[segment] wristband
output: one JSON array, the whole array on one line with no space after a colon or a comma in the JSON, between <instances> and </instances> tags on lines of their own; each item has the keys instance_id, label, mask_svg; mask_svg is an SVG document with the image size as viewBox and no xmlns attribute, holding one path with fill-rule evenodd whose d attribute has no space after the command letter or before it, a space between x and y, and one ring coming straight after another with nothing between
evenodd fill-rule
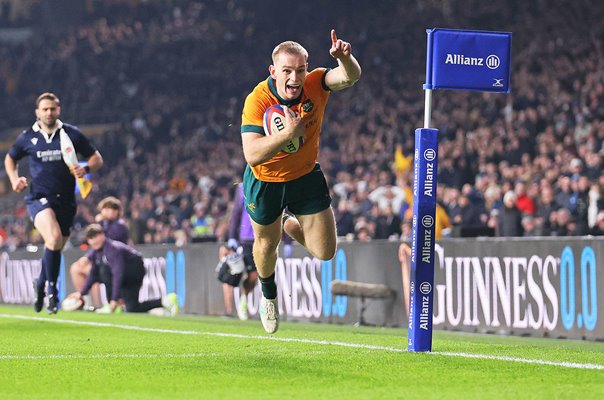
<instances>
[{"instance_id":1,"label":"wristband","mask_svg":"<svg viewBox=\"0 0 604 400\"><path fill-rule=\"evenodd\" d=\"M85 171L87 174L91 172L90 166L88 165L86 165L83 167Z\"/></svg>"}]
</instances>

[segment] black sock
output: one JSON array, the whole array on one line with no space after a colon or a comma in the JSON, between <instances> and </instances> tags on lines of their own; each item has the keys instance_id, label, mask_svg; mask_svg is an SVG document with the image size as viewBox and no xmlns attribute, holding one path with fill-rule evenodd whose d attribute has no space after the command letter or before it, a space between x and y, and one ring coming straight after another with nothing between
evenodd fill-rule
<instances>
[{"instance_id":1,"label":"black sock","mask_svg":"<svg viewBox=\"0 0 604 400\"><path fill-rule=\"evenodd\" d=\"M41 267L40 274L36 282L36 288L38 293L43 293L45 289L46 285L47 278L45 265L44 261L44 257L41 261Z\"/></svg>"},{"instance_id":2,"label":"black sock","mask_svg":"<svg viewBox=\"0 0 604 400\"><path fill-rule=\"evenodd\" d=\"M277 287L275 281L275 275L274 273L269 276L265 278L259 277L261 284L262 293L266 299L275 299L277 296Z\"/></svg>"},{"instance_id":3,"label":"black sock","mask_svg":"<svg viewBox=\"0 0 604 400\"><path fill-rule=\"evenodd\" d=\"M42 263L45 269L46 273L46 278L49 283L48 295L57 295L57 282L59 275L60 271L61 257L61 250L51 250L46 247L43 257L43 261Z\"/></svg>"}]
</instances>

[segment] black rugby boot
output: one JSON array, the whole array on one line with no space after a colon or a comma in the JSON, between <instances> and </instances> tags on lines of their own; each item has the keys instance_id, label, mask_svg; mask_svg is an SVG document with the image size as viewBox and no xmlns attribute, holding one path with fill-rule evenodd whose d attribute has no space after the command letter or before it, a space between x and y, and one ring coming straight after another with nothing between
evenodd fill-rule
<instances>
[{"instance_id":1,"label":"black rugby boot","mask_svg":"<svg viewBox=\"0 0 604 400\"><path fill-rule=\"evenodd\" d=\"M48 296L48 305L47 310L49 314L57 314L58 310L58 299L57 295L52 295L52 294Z\"/></svg>"},{"instance_id":2,"label":"black rugby boot","mask_svg":"<svg viewBox=\"0 0 604 400\"><path fill-rule=\"evenodd\" d=\"M35 312L39 313L42 309L44 304L44 299L45 295L44 286L40 288L37 287L37 280L33 280L34 291L36 292L36 296L34 304L34 308Z\"/></svg>"}]
</instances>

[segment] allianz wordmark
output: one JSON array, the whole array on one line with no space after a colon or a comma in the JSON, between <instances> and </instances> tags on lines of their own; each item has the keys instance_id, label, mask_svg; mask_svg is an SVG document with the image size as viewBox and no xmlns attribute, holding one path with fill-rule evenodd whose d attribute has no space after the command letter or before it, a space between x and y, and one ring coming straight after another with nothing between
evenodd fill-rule
<instances>
[{"instance_id":1,"label":"allianz wordmark","mask_svg":"<svg viewBox=\"0 0 604 400\"><path fill-rule=\"evenodd\" d=\"M562 333L578 328L593 332L598 323L598 287L596 254L592 247L588 245L573 249L568 245L564 247L559 257L549 254L535 254L528 256L448 256L445 251L447 247L437 244L435 250L436 256L435 303L433 315L433 325L446 325L453 328L474 327L494 328L494 330L555 331Z\"/></svg>"}]
</instances>

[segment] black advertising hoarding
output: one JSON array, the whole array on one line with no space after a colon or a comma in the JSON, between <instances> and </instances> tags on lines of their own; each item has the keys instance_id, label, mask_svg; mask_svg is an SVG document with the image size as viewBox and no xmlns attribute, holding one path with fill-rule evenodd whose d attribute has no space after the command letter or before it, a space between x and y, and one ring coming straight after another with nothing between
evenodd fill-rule
<instances>
[{"instance_id":1,"label":"black advertising hoarding","mask_svg":"<svg viewBox=\"0 0 604 400\"><path fill-rule=\"evenodd\" d=\"M459 239L442 241L435 245L434 328L466 331L596 340L604 340L604 238L508 239ZM284 320L325 322L351 324L359 320L360 299L343 296L331 296L330 283L334 279L386 284L397 293L393 299L368 301L364 316L367 323L403 327L407 321L403 299L401 266L398 260L398 242L374 241L366 243L341 243L335 258L325 263L309 256L302 247L296 246L292 259L279 258L276 269L281 315ZM147 272L141 293L142 298L156 298L172 290L178 293L183 312L207 315L220 315L224 313L221 285L216 278L218 244L195 244L182 249L171 246L140 246ZM19 252L0 252L0 303L32 304L34 296L31 280L39 273L41 253ZM260 292L258 288L248 299L251 317L256 319ZM71 249L64 252L63 263L68 266L83 254L80 250ZM68 274L63 267L61 292L65 294L73 290ZM235 304L239 300L236 289Z\"/></svg>"}]
</instances>

